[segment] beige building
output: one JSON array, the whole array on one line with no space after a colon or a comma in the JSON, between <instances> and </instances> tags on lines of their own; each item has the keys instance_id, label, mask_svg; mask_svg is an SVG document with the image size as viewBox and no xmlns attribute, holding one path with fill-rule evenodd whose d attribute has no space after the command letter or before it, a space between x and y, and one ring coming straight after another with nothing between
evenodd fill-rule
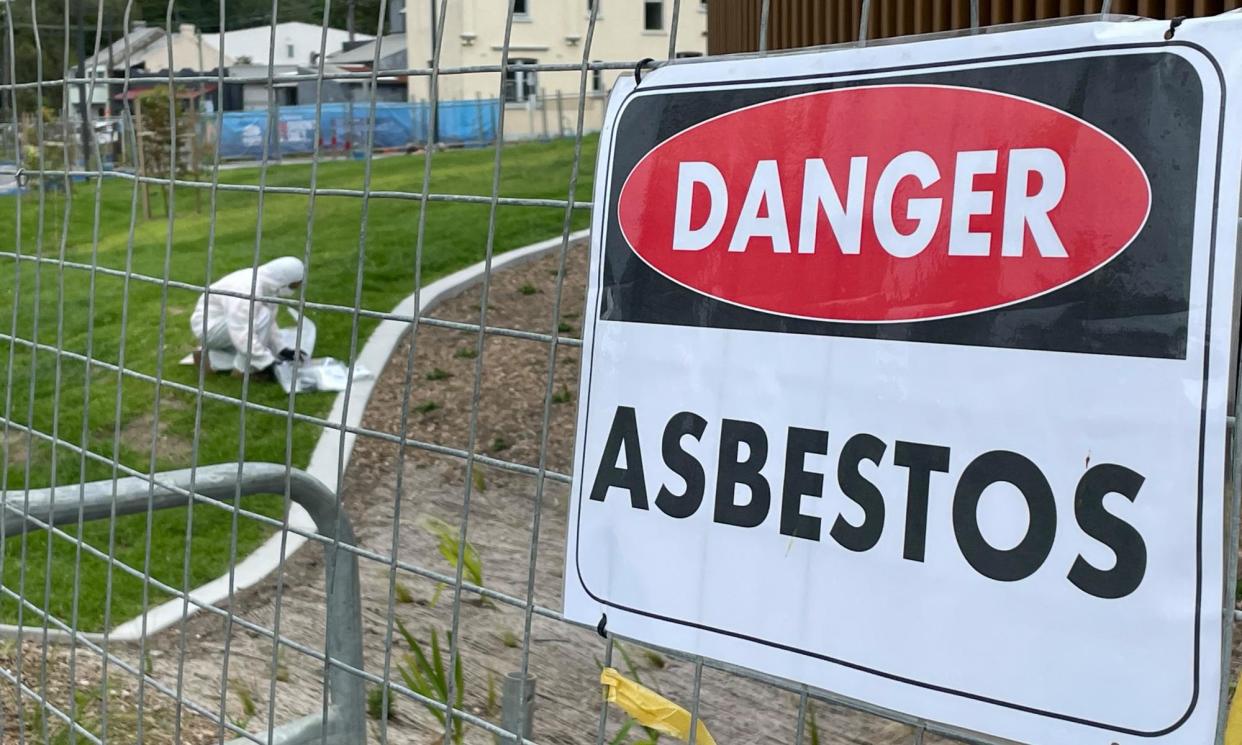
<instances>
[{"instance_id":1,"label":"beige building","mask_svg":"<svg viewBox=\"0 0 1242 745\"><path fill-rule=\"evenodd\" d=\"M170 70L177 71L188 70L203 72L215 69L219 64L220 54L217 48L205 42L193 24L181 24L176 32L170 34L163 27L149 26L137 20L128 34L85 60L86 78L91 78L91 67L99 77L120 77L128 67L141 74ZM107 115L109 85L96 85L89 102L95 116ZM76 116L80 87L70 87L70 103ZM226 66L234 64L233 57L225 56L224 61ZM172 64L169 65L170 47Z\"/></svg>"},{"instance_id":2,"label":"beige building","mask_svg":"<svg viewBox=\"0 0 1242 745\"><path fill-rule=\"evenodd\" d=\"M166 30L137 21L126 38L118 40L86 61L87 67L94 66L104 70L121 71L128 67L141 69L146 72L156 72L169 69L169 48L171 47L171 69L203 71L216 68L219 61L219 50L210 43L203 41L193 24L181 24L176 32L169 34ZM225 56L225 66L233 63L232 57Z\"/></svg>"},{"instance_id":3,"label":"beige building","mask_svg":"<svg viewBox=\"0 0 1242 745\"><path fill-rule=\"evenodd\" d=\"M668 58L674 0L516 0L509 54L510 63L557 64L581 64L592 4L600 2L590 56L592 60L613 62ZM505 77L506 136L536 136L543 132L557 133L558 121L562 132L573 129L581 75L579 71L511 70ZM507 3L502 0L460 0L448 4L441 58L441 68L499 64L504 41ZM680 0L676 48L678 56L697 56L706 52L707 4L704 0ZM446 74L439 77L440 100L495 99L501 90L499 72L481 74ZM407 4L405 21L409 66L416 68L429 65L431 57L431 11L427 3ZM587 128L598 128L602 97L617 76L630 71L610 70L589 72ZM410 101L428 98L429 82L426 76L409 76Z\"/></svg>"}]
</instances>

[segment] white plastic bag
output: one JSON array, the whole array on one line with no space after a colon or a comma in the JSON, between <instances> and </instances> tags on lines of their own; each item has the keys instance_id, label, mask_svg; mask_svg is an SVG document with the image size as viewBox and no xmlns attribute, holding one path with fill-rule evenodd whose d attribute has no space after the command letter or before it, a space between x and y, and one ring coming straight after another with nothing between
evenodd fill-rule
<instances>
[{"instance_id":1,"label":"white plastic bag","mask_svg":"<svg viewBox=\"0 0 1242 745\"><path fill-rule=\"evenodd\" d=\"M296 392L333 391L344 391L348 383L349 369L343 362L329 357L317 359L313 359L298 365L296 377ZM275 376L287 394L294 389L294 363L287 361L277 365L274 370ZM363 366L355 364L354 369L354 381L372 378L373 374Z\"/></svg>"}]
</instances>

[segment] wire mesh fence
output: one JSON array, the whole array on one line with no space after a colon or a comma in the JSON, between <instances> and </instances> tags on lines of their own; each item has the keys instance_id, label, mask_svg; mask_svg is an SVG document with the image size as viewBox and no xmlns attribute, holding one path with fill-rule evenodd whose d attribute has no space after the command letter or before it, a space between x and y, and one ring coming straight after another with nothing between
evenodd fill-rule
<instances>
[{"instance_id":1,"label":"wire mesh fence","mask_svg":"<svg viewBox=\"0 0 1242 745\"><path fill-rule=\"evenodd\" d=\"M779 743L985 741L979 737L699 657L649 647L564 621L559 610L586 269L584 229L603 103L601 75L629 74L639 60L597 58L600 3L569 17L578 59L554 63L514 62L525 1L509 0L494 63L442 66L446 24L436 25L430 61L382 75L408 78L412 104L355 100L345 135L336 102L297 106L298 162L287 161L293 112L278 99L275 65L248 80L266 89L267 108L235 115L178 94L183 86L225 86L225 51L206 63L217 75L174 73L139 97L130 66L75 71L73 46L98 55L108 28L130 29L139 12L158 13L171 36L183 5L98 1L87 24L76 4L34 1L26 9L5 3L0 148L2 410L0 414L0 617L7 642L0 646L4 742L486 742L655 743L661 736L610 710L599 694L599 669L614 666L708 720L719 742ZM219 372L192 351L209 337L209 319L194 312L207 288L211 297L241 309L246 349L279 318L292 319L290 348L347 361L345 376L330 393L286 390L247 363ZM215 284L232 272L295 256L306 269L288 297L268 297L257 271L233 287ZM380 80L379 46L369 72L324 69L332 1L323 4L318 68L300 75L301 84ZM449 102L436 95L442 79L487 75L493 94ZM575 90L517 91L514 70L574 75ZM678 24L700 4L674 0L666 10L668 64L680 63ZM397 107L411 123L401 143L382 142L384 118ZM73 102L94 100L101 87L117 102L105 117ZM384 37L390 13L380 0L370 32ZM231 26L230 3L220 2L214 21L221 31ZM434 16L443 20L460 0L434 0ZM284 18L285 4L273 0L265 18ZM443 116L457 105L470 114L459 123ZM20 49L38 49L32 64L20 65ZM224 134L236 124L239 151ZM269 49L282 43L271 25Z\"/></svg>"}]
</instances>

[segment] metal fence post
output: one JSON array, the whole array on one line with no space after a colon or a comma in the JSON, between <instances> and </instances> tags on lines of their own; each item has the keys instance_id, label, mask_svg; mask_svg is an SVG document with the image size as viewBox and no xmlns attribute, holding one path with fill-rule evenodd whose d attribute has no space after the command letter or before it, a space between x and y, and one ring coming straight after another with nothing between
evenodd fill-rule
<instances>
[{"instance_id":1,"label":"metal fence post","mask_svg":"<svg viewBox=\"0 0 1242 745\"><path fill-rule=\"evenodd\" d=\"M506 731L519 734L524 738L528 739L532 736L535 704L536 676L528 674L524 679L520 672L511 672L506 674L503 685L502 698L502 716L501 725ZM518 742L517 738L509 736L496 736L498 745Z\"/></svg>"},{"instance_id":2,"label":"metal fence post","mask_svg":"<svg viewBox=\"0 0 1242 745\"><path fill-rule=\"evenodd\" d=\"M475 116L478 141L481 145L487 141L484 119L484 111L480 92L476 92L475 97Z\"/></svg>"},{"instance_id":3,"label":"metal fence post","mask_svg":"<svg viewBox=\"0 0 1242 745\"><path fill-rule=\"evenodd\" d=\"M562 92L558 89L556 92L556 100L557 137L561 138L565 136L563 115Z\"/></svg>"},{"instance_id":4,"label":"metal fence post","mask_svg":"<svg viewBox=\"0 0 1242 745\"><path fill-rule=\"evenodd\" d=\"M528 119L528 136L533 139L536 135L534 112L535 106L537 102L537 94L527 95L526 104Z\"/></svg>"},{"instance_id":5,"label":"metal fence post","mask_svg":"<svg viewBox=\"0 0 1242 745\"><path fill-rule=\"evenodd\" d=\"M541 139L547 141L549 138L548 108L547 95L536 95L536 102L540 111L540 115L542 127L542 135Z\"/></svg>"}]
</instances>

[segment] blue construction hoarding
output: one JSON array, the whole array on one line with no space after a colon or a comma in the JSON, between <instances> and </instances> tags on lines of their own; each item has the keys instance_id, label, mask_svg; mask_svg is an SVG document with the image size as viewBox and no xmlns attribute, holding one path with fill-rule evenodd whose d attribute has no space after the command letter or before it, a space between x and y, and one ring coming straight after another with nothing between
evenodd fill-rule
<instances>
[{"instance_id":1,"label":"blue construction hoarding","mask_svg":"<svg viewBox=\"0 0 1242 745\"><path fill-rule=\"evenodd\" d=\"M220 157L225 158L262 158L266 139L269 157L310 154L314 149L316 107L312 105L282 106L272 118L266 110L224 112L220 135ZM486 100L442 101L438 105L439 143L481 143L493 140L500 111L497 99ZM431 108L426 102L408 103L380 102L375 104L372 148L377 149L402 148L427 142ZM324 103L319 110L321 151L362 151L366 149L371 107L370 102L351 105L344 103ZM275 130L268 130L271 118L275 119Z\"/></svg>"}]
</instances>

